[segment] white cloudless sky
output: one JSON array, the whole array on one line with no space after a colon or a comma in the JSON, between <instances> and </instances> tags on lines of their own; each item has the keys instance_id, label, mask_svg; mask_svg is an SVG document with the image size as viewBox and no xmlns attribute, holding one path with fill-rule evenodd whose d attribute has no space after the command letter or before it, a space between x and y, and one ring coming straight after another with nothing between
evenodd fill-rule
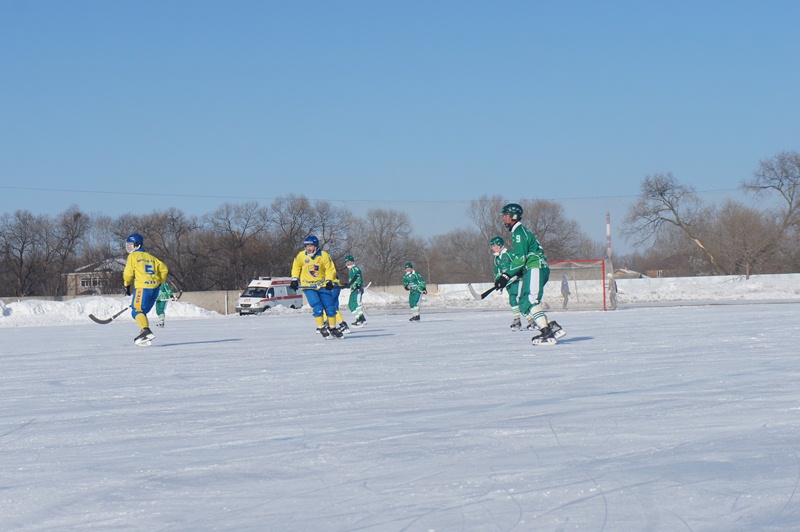
<instances>
[{"instance_id":1,"label":"white cloudless sky","mask_svg":"<svg viewBox=\"0 0 800 532\"><path fill-rule=\"evenodd\" d=\"M173 207L201 215L227 201L270 200L293 193L331 201L360 215L373 206L408 211L422 237L470 224L463 213L468 201L483 194L559 200L594 240L605 240L605 211L619 222L645 175L666 171L702 192L733 191L766 158L800 146L797 54L800 49L800 3L792 1L752 2L458 2L174 1L170 2L34 1L0 2L0 213L23 209L55 215L75 203L85 211L115 215Z\"/></svg>"}]
</instances>

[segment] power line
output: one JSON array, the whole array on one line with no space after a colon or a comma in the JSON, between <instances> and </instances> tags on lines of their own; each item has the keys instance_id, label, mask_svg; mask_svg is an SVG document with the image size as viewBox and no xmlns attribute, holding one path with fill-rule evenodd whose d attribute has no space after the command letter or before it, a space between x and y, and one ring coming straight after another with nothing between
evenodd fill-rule
<instances>
[{"instance_id":1,"label":"power line","mask_svg":"<svg viewBox=\"0 0 800 532\"><path fill-rule=\"evenodd\" d=\"M43 192L82 194L93 194L127 196L150 196L184 198L211 199L222 200L273 201L280 198L276 197L240 196L166 193L143 192L88 190L53 188L31 187L0 186L0 189ZM366 199L362 200L352 199L308 198L312 201L326 201L346 203L373 203L377 201L382 203L399 204L461 203L469 202L473 200L388 200ZM576 197L542 198L554 201L571 201L601 199L623 199L638 198L639 194L634 195L609 195ZM741 189L724 189L696 191L697 194L733 192Z\"/></svg>"}]
</instances>

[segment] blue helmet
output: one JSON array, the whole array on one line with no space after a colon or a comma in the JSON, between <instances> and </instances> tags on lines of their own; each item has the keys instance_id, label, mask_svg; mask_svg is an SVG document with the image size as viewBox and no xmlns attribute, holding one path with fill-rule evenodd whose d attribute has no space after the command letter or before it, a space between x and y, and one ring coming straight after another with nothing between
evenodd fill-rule
<instances>
[{"instance_id":1,"label":"blue helmet","mask_svg":"<svg viewBox=\"0 0 800 532\"><path fill-rule=\"evenodd\" d=\"M313 235L310 235L305 238L304 243L303 241L304 246L312 245L316 248L319 248L319 241L317 237Z\"/></svg>"},{"instance_id":2,"label":"blue helmet","mask_svg":"<svg viewBox=\"0 0 800 532\"><path fill-rule=\"evenodd\" d=\"M125 249L128 253L132 253L144 245L144 237L138 233L133 233L132 235L125 239Z\"/></svg>"},{"instance_id":3,"label":"blue helmet","mask_svg":"<svg viewBox=\"0 0 800 532\"><path fill-rule=\"evenodd\" d=\"M143 236L137 233L132 234L125 240L126 248L127 248L129 243L133 249L136 249L142 247L144 242Z\"/></svg>"}]
</instances>

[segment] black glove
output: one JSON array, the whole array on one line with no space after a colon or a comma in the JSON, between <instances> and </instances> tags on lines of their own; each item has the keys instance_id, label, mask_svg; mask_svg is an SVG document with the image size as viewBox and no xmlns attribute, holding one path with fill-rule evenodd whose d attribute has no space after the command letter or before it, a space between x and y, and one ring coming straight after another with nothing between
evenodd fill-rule
<instances>
[{"instance_id":1,"label":"black glove","mask_svg":"<svg viewBox=\"0 0 800 532\"><path fill-rule=\"evenodd\" d=\"M404 287L406 291L410 291L410 287L408 285L404 285Z\"/></svg>"},{"instance_id":2,"label":"black glove","mask_svg":"<svg viewBox=\"0 0 800 532\"><path fill-rule=\"evenodd\" d=\"M131 290L130 285L125 285L124 288L125 295L130 296L131 294Z\"/></svg>"},{"instance_id":3,"label":"black glove","mask_svg":"<svg viewBox=\"0 0 800 532\"><path fill-rule=\"evenodd\" d=\"M503 273L501 276L496 279L494 285L496 289L504 289L510 279L510 277L507 273Z\"/></svg>"},{"instance_id":4,"label":"black glove","mask_svg":"<svg viewBox=\"0 0 800 532\"><path fill-rule=\"evenodd\" d=\"M327 281L325 285L325 289L329 290L333 290L334 286L333 287L333 282L329 280L330 281Z\"/></svg>"},{"instance_id":5,"label":"black glove","mask_svg":"<svg viewBox=\"0 0 800 532\"><path fill-rule=\"evenodd\" d=\"M294 278L293 278L290 283L290 288L294 290L297 290L299 286L299 282L298 279Z\"/></svg>"},{"instance_id":6,"label":"black glove","mask_svg":"<svg viewBox=\"0 0 800 532\"><path fill-rule=\"evenodd\" d=\"M351 284L349 282L347 283L343 283L341 286L345 288L350 288Z\"/></svg>"},{"instance_id":7,"label":"black glove","mask_svg":"<svg viewBox=\"0 0 800 532\"><path fill-rule=\"evenodd\" d=\"M423 289L422 293L425 294L427 294L427 290L425 289Z\"/></svg>"}]
</instances>

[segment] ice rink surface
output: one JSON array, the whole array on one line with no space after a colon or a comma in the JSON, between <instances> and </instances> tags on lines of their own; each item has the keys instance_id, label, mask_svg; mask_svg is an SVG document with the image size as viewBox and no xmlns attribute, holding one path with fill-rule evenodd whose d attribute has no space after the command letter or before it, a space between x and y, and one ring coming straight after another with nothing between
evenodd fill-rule
<instances>
[{"instance_id":1,"label":"ice rink surface","mask_svg":"<svg viewBox=\"0 0 800 532\"><path fill-rule=\"evenodd\" d=\"M1 327L0 383L0 530L328 530L332 531L563 530L800 530L800 359L800 303L633 307L614 312L550 313L568 333L557 346L531 346L529 333L509 331L509 310L423 307L421 323L408 323L405 310L380 309L369 313L367 326L340 340L324 340L314 332L312 316L303 312L248 317L186 314L159 330L151 348L133 346L137 327L127 314L107 326L84 321L64 326Z\"/></svg>"}]
</instances>

